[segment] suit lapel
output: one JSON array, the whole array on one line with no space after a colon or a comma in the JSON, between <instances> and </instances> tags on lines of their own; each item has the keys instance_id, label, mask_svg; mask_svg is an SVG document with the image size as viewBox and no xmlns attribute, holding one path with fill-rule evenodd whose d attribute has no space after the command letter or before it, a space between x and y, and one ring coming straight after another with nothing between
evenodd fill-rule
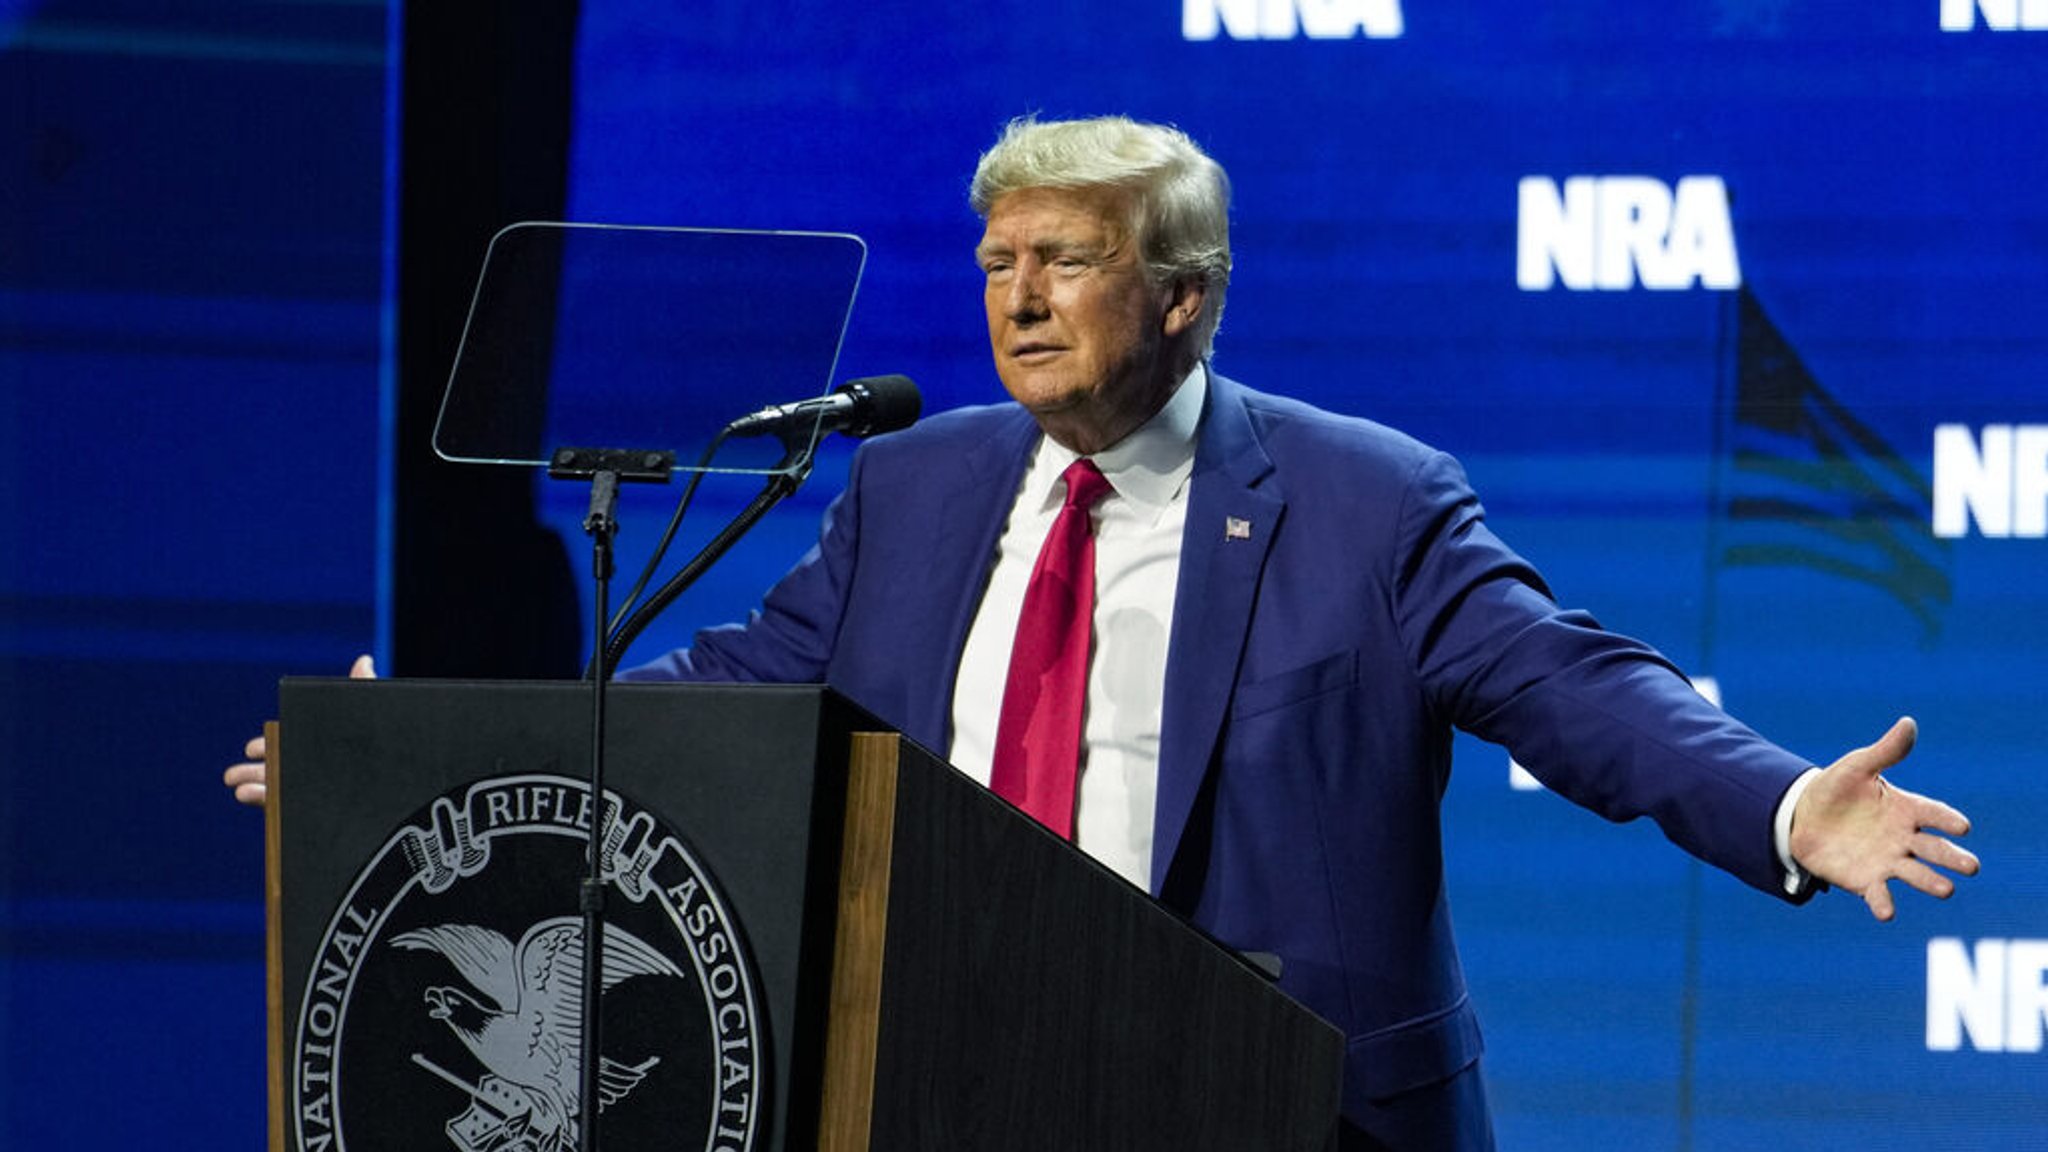
<instances>
[{"instance_id":1,"label":"suit lapel","mask_svg":"<svg viewBox=\"0 0 2048 1152\"><path fill-rule=\"evenodd\" d=\"M965 467L939 502L933 518L919 535L930 547L915 561L929 574L919 581L924 588L956 590L952 600L931 605L932 616L942 622L943 631L932 638L937 645L921 657L940 673L926 679L926 688L913 705L918 714L909 718L912 732L939 734L936 750L943 754L950 750L953 691L965 640L985 590L996 547L1039 430L1021 408L1008 409L994 434L957 445Z\"/></svg>"},{"instance_id":2,"label":"suit lapel","mask_svg":"<svg viewBox=\"0 0 2048 1152\"><path fill-rule=\"evenodd\" d=\"M1286 502L1276 493L1256 487L1272 470L1272 463L1254 433L1238 385L1213 374L1192 472L1165 681L1150 890L1160 893L1207 776L1230 704L1249 629L1256 589Z\"/></svg>"}]
</instances>

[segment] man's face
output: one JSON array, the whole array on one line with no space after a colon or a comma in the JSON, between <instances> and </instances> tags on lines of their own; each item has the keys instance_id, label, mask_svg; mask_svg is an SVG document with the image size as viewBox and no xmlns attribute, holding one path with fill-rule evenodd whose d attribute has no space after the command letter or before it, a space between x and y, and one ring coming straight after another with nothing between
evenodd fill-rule
<instances>
[{"instance_id":1,"label":"man's face","mask_svg":"<svg viewBox=\"0 0 2048 1152\"><path fill-rule=\"evenodd\" d=\"M1025 189L1002 196L991 208L976 255L985 275L985 305L996 370L1010 395L1033 413L1048 434L1080 452L1098 452L1134 430L1162 406L1180 380L1169 354L1190 326L1200 300L1199 290L1181 286L1154 287L1146 274L1132 229L1129 195L1115 189Z\"/></svg>"}]
</instances>

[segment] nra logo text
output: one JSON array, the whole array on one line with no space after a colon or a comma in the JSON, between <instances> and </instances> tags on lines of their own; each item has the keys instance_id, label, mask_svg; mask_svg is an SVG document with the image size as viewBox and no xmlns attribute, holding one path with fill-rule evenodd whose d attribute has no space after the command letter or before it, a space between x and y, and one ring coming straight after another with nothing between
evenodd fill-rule
<instances>
[{"instance_id":1,"label":"nra logo text","mask_svg":"<svg viewBox=\"0 0 2048 1152\"><path fill-rule=\"evenodd\" d=\"M1969 32L1977 29L1980 16L1986 29L1997 31L2048 31L2048 0L1942 0L1940 8L1941 30L1952 32Z\"/></svg>"},{"instance_id":2,"label":"nra logo text","mask_svg":"<svg viewBox=\"0 0 2048 1152\"><path fill-rule=\"evenodd\" d=\"M1523 291L1547 291L1558 285L1574 291L1622 291L1637 287L1662 290L1738 288L1741 278L1725 186L1720 177L1699 175L1681 178L1674 189L1653 178L1638 176L1572 176L1559 185L1545 176L1524 177L1519 184L1517 283Z\"/></svg>"},{"instance_id":3,"label":"nra logo text","mask_svg":"<svg viewBox=\"0 0 2048 1152\"><path fill-rule=\"evenodd\" d=\"M1991 538L2048 538L2048 425L1987 425L1977 434L1964 424L1946 424L1935 429L1933 472L1934 502L1932 531L1939 538L1966 537L1973 521L1978 534Z\"/></svg>"},{"instance_id":4,"label":"nra logo text","mask_svg":"<svg viewBox=\"0 0 2048 1152\"><path fill-rule=\"evenodd\" d=\"M1302 35L1312 39L1347 39L1359 36L1375 39L1390 39L1402 37L1405 25L1399 0L1183 0L1183 37L1190 41L1214 40L1221 34L1233 40L1290 40Z\"/></svg>"},{"instance_id":5,"label":"nra logo text","mask_svg":"<svg viewBox=\"0 0 2048 1152\"><path fill-rule=\"evenodd\" d=\"M2043 1049L2044 1023L2048 1015L2048 939L1979 939L1972 950L1958 938L1933 938L1927 945L1927 994L1925 1044L1929 1051L1957 1051L1965 1046L1980 1052L2039 1052Z\"/></svg>"}]
</instances>

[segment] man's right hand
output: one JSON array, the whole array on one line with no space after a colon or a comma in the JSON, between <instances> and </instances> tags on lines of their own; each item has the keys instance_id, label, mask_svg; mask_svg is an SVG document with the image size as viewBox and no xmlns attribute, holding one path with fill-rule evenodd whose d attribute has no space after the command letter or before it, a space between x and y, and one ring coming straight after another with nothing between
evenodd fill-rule
<instances>
[{"instance_id":1,"label":"man's right hand","mask_svg":"<svg viewBox=\"0 0 2048 1152\"><path fill-rule=\"evenodd\" d=\"M229 766L223 774L223 781L232 791L235 799L241 803L261 807L266 801L266 740L261 734L247 742L244 751L246 761ZM359 679L375 679L376 673L372 657L366 654L358 657L350 668L349 677Z\"/></svg>"}]
</instances>

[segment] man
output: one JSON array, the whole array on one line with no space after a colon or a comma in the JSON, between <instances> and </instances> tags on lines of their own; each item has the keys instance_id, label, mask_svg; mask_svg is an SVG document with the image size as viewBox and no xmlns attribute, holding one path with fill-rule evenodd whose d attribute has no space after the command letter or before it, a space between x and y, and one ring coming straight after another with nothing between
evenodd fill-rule
<instances>
[{"instance_id":1,"label":"man","mask_svg":"<svg viewBox=\"0 0 2048 1152\"><path fill-rule=\"evenodd\" d=\"M1823 882L1859 892L1880 920L1892 916L1888 878L1945 897L1976 859L1936 833L1966 833L1962 815L1879 779L1911 748L1911 721L1819 772L1707 705L1660 655L1553 603L1539 576L1492 535L1455 462L1389 429L1256 392L1211 372L1206 363L1228 285L1227 182L1221 169L1177 130L1114 118L1066 123L1014 122L980 163L972 188L992 353L1013 404L953 411L864 446L812 552L773 589L747 624L715 629L627 677L829 683L981 779L1230 945L1281 957L1283 987L1347 1034L1344 1148L1478 1148L1492 1145L1478 1062L1481 1047L1444 904L1438 813L1455 725L1504 744L1556 791L1615 820L1650 815L1682 847L1764 890L1801 900ZM1044 643L1038 578L1069 548L1092 557L1061 580L1088 590L1071 704L1030 705L1060 674L1027 667ZM260 765L228 770L244 799L261 799ZM1043 779L1046 746L1064 754L1065 778L1045 793Z\"/></svg>"}]
</instances>

